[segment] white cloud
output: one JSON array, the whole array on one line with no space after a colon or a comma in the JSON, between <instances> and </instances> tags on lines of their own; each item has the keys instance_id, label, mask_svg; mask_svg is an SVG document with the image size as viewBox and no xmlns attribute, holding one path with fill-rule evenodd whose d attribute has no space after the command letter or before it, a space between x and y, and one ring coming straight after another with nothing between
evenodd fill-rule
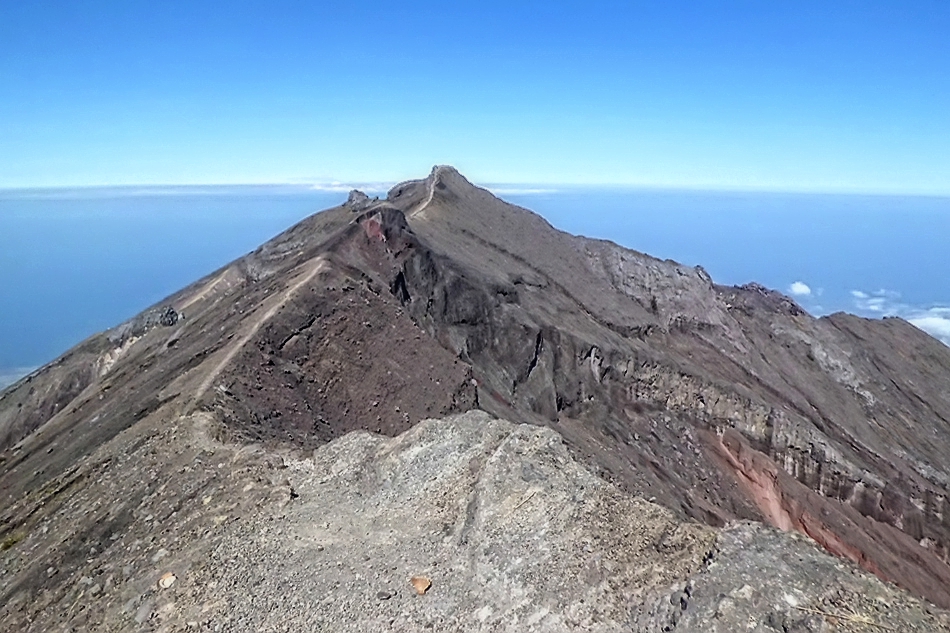
<instances>
[{"instance_id":1,"label":"white cloud","mask_svg":"<svg viewBox=\"0 0 950 633\"><path fill-rule=\"evenodd\" d=\"M903 316L910 310L909 306L900 302L900 292L884 289L880 289L872 292L867 292L859 290L852 290L851 294L854 299L854 305L857 313L867 316Z\"/></svg>"},{"instance_id":2,"label":"white cloud","mask_svg":"<svg viewBox=\"0 0 950 633\"><path fill-rule=\"evenodd\" d=\"M308 184L310 189L319 191L347 193L355 189L368 193L384 193L389 191L395 183L371 182L365 182L361 183L353 182L342 182L335 181L331 182L317 182Z\"/></svg>"},{"instance_id":3,"label":"white cloud","mask_svg":"<svg viewBox=\"0 0 950 633\"><path fill-rule=\"evenodd\" d=\"M811 288L805 283L800 281L796 281L790 285L789 292L793 295L802 297L806 296L810 296L812 292Z\"/></svg>"},{"instance_id":4,"label":"white cloud","mask_svg":"<svg viewBox=\"0 0 950 633\"><path fill-rule=\"evenodd\" d=\"M872 317L891 316L899 316L950 347L950 307L944 306L933 306L929 308L914 307L900 301L900 293L885 289L880 289L872 292L866 292L859 290L852 290L851 294L854 299L854 305L859 315Z\"/></svg>"},{"instance_id":5,"label":"white cloud","mask_svg":"<svg viewBox=\"0 0 950 633\"><path fill-rule=\"evenodd\" d=\"M310 189L319 191L336 192L342 192L340 193L348 192L354 189L358 189L358 187L343 183L320 183L310 185Z\"/></svg>"},{"instance_id":6,"label":"white cloud","mask_svg":"<svg viewBox=\"0 0 950 633\"><path fill-rule=\"evenodd\" d=\"M871 298L864 301L864 308L876 312L883 312L887 311L887 302L885 298L874 297L876 298Z\"/></svg>"},{"instance_id":7,"label":"white cloud","mask_svg":"<svg viewBox=\"0 0 950 633\"><path fill-rule=\"evenodd\" d=\"M946 344L950 346L950 318L938 316L923 316L909 319L910 323Z\"/></svg>"},{"instance_id":8,"label":"white cloud","mask_svg":"<svg viewBox=\"0 0 950 633\"><path fill-rule=\"evenodd\" d=\"M917 312L907 317L908 321L917 327L946 344L950 347L950 307L934 307L927 310Z\"/></svg>"}]
</instances>

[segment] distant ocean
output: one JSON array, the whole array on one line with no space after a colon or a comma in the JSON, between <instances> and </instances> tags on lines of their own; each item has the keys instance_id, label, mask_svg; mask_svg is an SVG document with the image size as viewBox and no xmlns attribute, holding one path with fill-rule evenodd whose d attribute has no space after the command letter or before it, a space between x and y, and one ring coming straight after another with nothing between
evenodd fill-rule
<instances>
[{"instance_id":1,"label":"distant ocean","mask_svg":"<svg viewBox=\"0 0 950 633\"><path fill-rule=\"evenodd\" d=\"M492 188L500 197L538 212L559 229L612 241L658 257L704 267L718 283L737 284L756 281L791 295L815 316L843 310L870 317L893 315L906 317L950 345L950 198L682 191L674 190L579 188L518 188L506 185ZM250 186L242 187L179 187L0 191L0 387L51 360L86 337L117 324L191 282L250 250L308 215L344 201L347 188L318 189L306 186Z\"/></svg>"}]
</instances>

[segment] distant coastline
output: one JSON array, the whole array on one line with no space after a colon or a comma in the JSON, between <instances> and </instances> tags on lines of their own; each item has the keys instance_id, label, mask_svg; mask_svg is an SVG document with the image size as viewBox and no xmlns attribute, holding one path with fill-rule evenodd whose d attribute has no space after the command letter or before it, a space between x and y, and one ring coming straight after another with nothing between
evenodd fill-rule
<instances>
[{"instance_id":1,"label":"distant coastline","mask_svg":"<svg viewBox=\"0 0 950 633\"><path fill-rule=\"evenodd\" d=\"M25 376L39 368L37 367L16 367L12 368L0 368L0 390L2 390L16 382Z\"/></svg>"}]
</instances>

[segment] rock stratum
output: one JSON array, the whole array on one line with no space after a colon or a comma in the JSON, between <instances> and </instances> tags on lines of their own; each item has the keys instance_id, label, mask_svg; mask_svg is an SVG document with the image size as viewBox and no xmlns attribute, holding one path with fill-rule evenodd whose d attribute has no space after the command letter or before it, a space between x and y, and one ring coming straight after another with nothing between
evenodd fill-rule
<instances>
[{"instance_id":1,"label":"rock stratum","mask_svg":"<svg viewBox=\"0 0 950 633\"><path fill-rule=\"evenodd\" d=\"M757 285L720 287L702 270L554 230L542 218L475 187L450 167L436 167L427 179L398 184L383 201L354 193L345 204L312 216L254 251L109 332L93 337L0 394L0 627L4 630L481 630L726 631L949 630L950 547L950 349L898 318L874 322L841 313L815 320L789 298ZM420 596L407 582L413 575L432 585Z\"/></svg>"}]
</instances>

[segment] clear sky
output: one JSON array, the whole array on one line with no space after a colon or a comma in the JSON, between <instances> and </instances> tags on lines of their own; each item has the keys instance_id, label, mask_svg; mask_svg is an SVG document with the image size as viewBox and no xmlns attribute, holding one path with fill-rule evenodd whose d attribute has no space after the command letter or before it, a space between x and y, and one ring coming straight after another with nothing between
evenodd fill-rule
<instances>
[{"instance_id":1,"label":"clear sky","mask_svg":"<svg viewBox=\"0 0 950 633\"><path fill-rule=\"evenodd\" d=\"M945 0L681 2L526 2L483 0L476 2L245 2L103 1L59 2L0 0L0 187L151 183L209 183L396 180L424 175L434 163L452 163L477 182L572 183L950 194L950 3Z\"/></svg>"}]
</instances>

